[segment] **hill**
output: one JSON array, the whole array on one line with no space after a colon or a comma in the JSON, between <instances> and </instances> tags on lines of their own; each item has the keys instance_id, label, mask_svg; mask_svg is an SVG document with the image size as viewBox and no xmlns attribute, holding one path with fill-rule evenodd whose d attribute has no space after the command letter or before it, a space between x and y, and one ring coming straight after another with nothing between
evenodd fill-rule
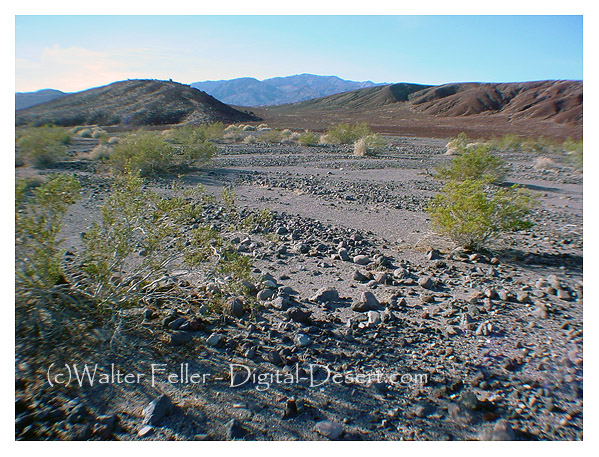
<instances>
[{"instance_id":1,"label":"hill","mask_svg":"<svg viewBox=\"0 0 599 457\"><path fill-rule=\"evenodd\" d=\"M456 83L433 86L403 83L362 89L297 103L266 107L253 107L253 111L274 127L290 127L323 130L336 123L365 121L379 133L445 138L463 131L473 136L488 136L514 133L523 136L546 136L558 138L582 138L583 113L583 81L537 81L517 83Z\"/></svg>"},{"instance_id":2,"label":"hill","mask_svg":"<svg viewBox=\"0 0 599 457\"><path fill-rule=\"evenodd\" d=\"M43 89L38 91L32 92L19 92L15 93L15 110L20 110L32 106L50 101L59 98L63 97L68 95L68 94L58 90L50 89Z\"/></svg>"},{"instance_id":3,"label":"hill","mask_svg":"<svg viewBox=\"0 0 599 457\"><path fill-rule=\"evenodd\" d=\"M80 92L24 109L16 111L16 125L32 124L39 125L47 123L66 126L93 124L110 125L129 125L133 126L190 123L200 124L219 121L227 123L254 121L259 119L251 114L237 110L223 103L206 93L188 86L170 81L146 80L127 80Z\"/></svg>"},{"instance_id":4,"label":"hill","mask_svg":"<svg viewBox=\"0 0 599 457\"><path fill-rule=\"evenodd\" d=\"M336 76L323 76L308 74L300 74L291 76L266 79L261 81L254 78L240 78L229 80L194 82L191 86L204 91L226 103L241 106L259 106L276 105L297 102L368 87L378 86L371 81L360 82L344 80Z\"/></svg>"}]
</instances>

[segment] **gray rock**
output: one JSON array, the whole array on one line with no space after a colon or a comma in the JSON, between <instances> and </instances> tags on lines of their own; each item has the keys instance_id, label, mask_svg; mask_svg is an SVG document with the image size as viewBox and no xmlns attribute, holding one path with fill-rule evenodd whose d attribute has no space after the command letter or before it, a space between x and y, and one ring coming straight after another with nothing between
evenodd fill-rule
<instances>
[{"instance_id":1,"label":"gray rock","mask_svg":"<svg viewBox=\"0 0 599 457\"><path fill-rule=\"evenodd\" d=\"M244 304L242 299L237 297L230 299L227 305L227 310L229 314L235 317L240 318L245 314Z\"/></svg>"},{"instance_id":2,"label":"gray rock","mask_svg":"<svg viewBox=\"0 0 599 457\"><path fill-rule=\"evenodd\" d=\"M300 308L292 308L287 311L287 313L288 317L292 320L299 323L305 324L309 322L310 320L311 313L312 312L303 310Z\"/></svg>"},{"instance_id":3,"label":"gray rock","mask_svg":"<svg viewBox=\"0 0 599 457\"><path fill-rule=\"evenodd\" d=\"M381 323L381 319L380 314L376 311L369 311L367 315L368 317L368 326L375 326Z\"/></svg>"},{"instance_id":4,"label":"gray rock","mask_svg":"<svg viewBox=\"0 0 599 457\"><path fill-rule=\"evenodd\" d=\"M163 394L160 397L152 401L143 411L143 424L145 425L149 424L154 426L158 425L163 418L171 414L174 410L175 406L167 395Z\"/></svg>"},{"instance_id":5,"label":"gray rock","mask_svg":"<svg viewBox=\"0 0 599 457\"><path fill-rule=\"evenodd\" d=\"M176 346L185 344L191 341L192 341L193 337L192 334L186 331L176 331L171 334L170 338L170 342L171 344Z\"/></svg>"},{"instance_id":6,"label":"gray rock","mask_svg":"<svg viewBox=\"0 0 599 457\"><path fill-rule=\"evenodd\" d=\"M274 296L276 292L275 289L269 288L265 288L267 289L260 290L257 295L257 299L262 302L266 301L270 299Z\"/></svg>"},{"instance_id":7,"label":"gray rock","mask_svg":"<svg viewBox=\"0 0 599 457\"><path fill-rule=\"evenodd\" d=\"M513 441L516 439L514 431L507 420L503 419L497 421L491 434L490 440L495 441Z\"/></svg>"},{"instance_id":8,"label":"gray rock","mask_svg":"<svg viewBox=\"0 0 599 457\"><path fill-rule=\"evenodd\" d=\"M294 344L299 347L305 347L311 344L311 339L307 336L301 333L299 333L295 336L294 340Z\"/></svg>"},{"instance_id":9,"label":"gray rock","mask_svg":"<svg viewBox=\"0 0 599 457\"><path fill-rule=\"evenodd\" d=\"M334 302L339 300L339 295L337 290L333 288L327 287L326 288L322 288L317 291L315 295L311 298L311 302L312 301L323 303Z\"/></svg>"},{"instance_id":10,"label":"gray rock","mask_svg":"<svg viewBox=\"0 0 599 457\"><path fill-rule=\"evenodd\" d=\"M397 279L404 279L408 278L409 274L408 270L404 268L401 267L396 269L393 272L393 277Z\"/></svg>"},{"instance_id":11,"label":"gray rock","mask_svg":"<svg viewBox=\"0 0 599 457\"><path fill-rule=\"evenodd\" d=\"M316 432L325 437L331 440L334 440L338 438L343 434L344 430L343 426L337 422L326 420L316 423L314 428Z\"/></svg>"},{"instance_id":12,"label":"gray rock","mask_svg":"<svg viewBox=\"0 0 599 457\"><path fill-rule=\"evenodd\" d=\"M273 349L267 352L264 357L266 361L267 361L275 365L282 365L283 361L278 351Z\"/></svg>"},{"instance_id":13,"label":"gray rock","mask_svg":"<svg viewBox=\"0 0 599 457\"><path fill-rule=\"evenodd\" d=\"M418 280L418 284L422 287L426 289L431 289L434 287L434 283L431 277L427 276L425 277L423 277Z\"/></svg>"},{"instance_id":14,"label":"gray rock","mask_svg":"<svg viewBox=\"0 0 599 457\"><path fill-rule=\"evenodd\" d=\"M353 275L353 280L355 280L362 283L367 282L371 279L370 277L362 273L361 271L357 270L356 270Z\"/></svg>"},{"instance_id":15,"label":"gray rock","mask_svg":"<svg viewBox=\"0 0 599 457\"><path fill-rule=\"evenodd\" d=\"M284 297L280 296L275 298L272 302L272 307L279 310L287 310L290 305L289 301Z\"/></svg>"},{"instance_id":16,"label":"gray rock","mask_svg":"<svg viewBox=\"0 0 599 457\"><path fill-rule=\"evenodd\" d=\"M240 422L236 419L231 419L225 426L226 439L229 440L243 439L248 433L248 431L244 429Z\"/></svg>"},{"instance_id":17,"label":"gray rock","mask_svg":"<svg viewBox=\"0 0 599 457\"><path fill-rule=\"evenodd\" d=\"M439 251L435 249L432 249L428 251L426 255L428 259L429 260L436 260L441 258L440 253Z\"/></svg>"},{"instance_id":18,"label":"gray rock","mask_svg":"<svg viewBox=\"0 0 599 457\"><path fill-rule=\"evenodd\" d=\"M557 292L557 297L562 300L567 301L571 300L572 297L568 291L564 289L558 289Z\"/></svg>"},{"instance_id":19,"label":"gray rock","mask_svg":"<svg viewBox=\"0 0 599 457\"><path fill-rule=\"evenodd\" d=\"M342 248L338 250L338 254L340 258L344 261L350 261L351 259L346 248Z\"/></svg>"},{"instance_id":20,"label":"gray rock","mask_svg":"<svg viewBox=\"0 0 599 457\"><path fill-rule=\"evenodd\" d=\"M371 291L366 291L362 293L360 301L352 304L352 310L360 312L374 311L380 309L380 303Z\"/></svg>"},{"instance_id":21,"label":"gray rock","mask_svg":"<svg viewBox=\"0 0 599 457\"><path fill-rule=\"evenodd\" d=\"M219 344L221 340L221 336L220 335L216 333L212 333L206 340L206 343L210 346L214 347L218 345Z\"/></svg>"},{"instance_id":22,"label":"gray rock","mask_svg":"<svg viewBox=\"0 0 599 457\"><path fill-rule=\"evenodd\" d=\"M357 255L353 258L353 262L356 264L361 265L366 265L372 262L369 256L365 255Z\"/></svg>"}]
</instances>

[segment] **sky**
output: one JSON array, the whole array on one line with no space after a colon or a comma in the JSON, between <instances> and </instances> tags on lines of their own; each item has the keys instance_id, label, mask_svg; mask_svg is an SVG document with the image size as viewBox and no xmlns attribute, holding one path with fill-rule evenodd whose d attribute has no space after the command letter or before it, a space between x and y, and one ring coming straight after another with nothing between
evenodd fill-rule
<instances>
[{"instance_id":1,"label":"sky","mask_svg":"<svg viewBox=\"0 0 599 457\"><path fill-rule=\"evenodd\" d=\"M380 82L407 82L427 84L474 81L487 82L504 82L555 79L583 79L583 15L471 16L408 16L404 15L358 16L166 16L84 15L72 16L50 15L15 15L15 91L25 92L48 88L72 92L108 84L119 80L139 78L170 79L187 84L199 81L252 77L259 79L305 73L339 76L344 79Z\"/></svg>"}]
</instances>

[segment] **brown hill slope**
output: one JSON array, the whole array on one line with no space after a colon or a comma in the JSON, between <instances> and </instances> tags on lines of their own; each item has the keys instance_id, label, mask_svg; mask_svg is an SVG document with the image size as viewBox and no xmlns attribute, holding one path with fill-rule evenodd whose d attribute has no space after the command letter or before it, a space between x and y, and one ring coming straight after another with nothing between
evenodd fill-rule
<instances>
[{"instance_id":1,"label":"brown hill slope","mask_svg":"<svg viewBox=\"0 0 599 457\"><path fill-rule=\"evenodd\" d=\"M445 116L462 116L475 115L484 113L489 114L501 113L509 115L513 118L531 118L549 120L561 124L582 125L582 89L583 85L581 81L539 81L535 82L493 84L489 83L474 83L448 84L419 91L411 95L409 102L416 110L427 114Z\"/></svg>"},{"instance_id":2,"label":"brown hill slope","mask_svg":"<svg viewBox=\"0 0 599 457\"><path fill-rule=\"evenodd\" d=\"M336 123L365 121L377 132L396 135L410 135L447 138L463 131L472 136L489 136L513 133L522 136L545 136L563 140L568 136L578 139L582 138L582 91L583 81L540 81L517 83L461 83L436 86L424 86L400 84L363 89L299 103L251 109L273 127L305 128L316 130L323 130Z\"/></svg>"},{"instance_id":3,"label":"brown hill slope","mask_svg":"<svg viewBox=\"0 0 599 457\"><path fill-rule=\"evenodd\" d=\"M219 121L229 123L260 120L251 114L237 110L217 100L204 92L185 85L169 81L147 80L127 80L73 94L56 100L16 111L16 125L32 124L39 125L47 123L66 126L93 124L110 125L155 125L189 123L201 124Z\"/></svg>"}]
</instances>

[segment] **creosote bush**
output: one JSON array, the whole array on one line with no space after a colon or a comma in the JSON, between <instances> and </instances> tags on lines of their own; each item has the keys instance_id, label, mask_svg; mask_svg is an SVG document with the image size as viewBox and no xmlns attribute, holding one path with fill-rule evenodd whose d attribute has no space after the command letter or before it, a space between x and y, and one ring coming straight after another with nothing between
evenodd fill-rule
<instances>
[{"instance_id":1,"label":"creosote bush","mask_svg":"<svg viewBox=\"0 0 599 457\"><path fill-rule=\"evenodd\" d=\"M361 138L372 134L372 132L365 122L359 122L352 125L345 123L339 124L331 127L327 130L326 134L328 142L339 144L352 144Z\"/></svg>"},{"instance_id":2,"label":"creosote bush","mask_svg":"<svg viewBox=\"0 0 599 457\"><path fill-rule=\"evenodd\" d=\"M303 133L298 137L298 139L299 143L305 146L315 146L319 144L320 139L320 135L317 134L313 132L307 131Z\"/></svg>"},{"instance_id":3,"label":"creosote bush","mask_svg":"<svg viewBox=\"0 0 599 457\"><path fill-rule=\"evenodd\" d=\"M17 154L25 161L36 167L40 168L47 167L67 157L67 147L71 140L71 135L66 129L47 125L42 127L33 127L27 128L18 133L16 142L17 148Z\"/></svg>"},{"instance_id":4,"label":"creosote bush","mask_svg":"<svg viewBox=\"0 0 599 457\"><path fill-rule=\"evenodd\" d=\"M437 177L444 179L449 179L458 181L473 180L481 179L490 182L498 182L502 181L506 173L505 163L503 159L491 153L489 147L483 144L464 149L462 153L454 158L450 166L442 166L437 169Z\"/></svg>"},{"instance_id":5,"label":"creosote bush","mask_svg":"<svg viewBox=\"0 0 599 457\"><path fill-rule=\"evenodd\" d=\"M439 232L447 235L455 242L468 249L477 250L483 247L491 239L502 233L516 231L530 228L534 224L527 218L535 202L530 192L522 188L515 186L504 188L493 186L482 180L465 180L460 182L452 180L448 182L430 204L428 211L432 219L433 227Z\"/></svg>"},{"instance_id":6,"label":"creosote bush","mask_svg":"<svg viewBox=\"0 0 599 457\"><path fill-rule=\"evenodd\" d=\"M68 207L78 199L80 187L79 182L71 175L56 175L43 184L22 179L16 181L15 196L15 221L16 277L17 289L29 290L34 289L47 289L64 282L64 274L62 266L62 260L64 252L60 247L61 240L59 236L62 225L62 220Z\"/></svg>"}]
</instances>

